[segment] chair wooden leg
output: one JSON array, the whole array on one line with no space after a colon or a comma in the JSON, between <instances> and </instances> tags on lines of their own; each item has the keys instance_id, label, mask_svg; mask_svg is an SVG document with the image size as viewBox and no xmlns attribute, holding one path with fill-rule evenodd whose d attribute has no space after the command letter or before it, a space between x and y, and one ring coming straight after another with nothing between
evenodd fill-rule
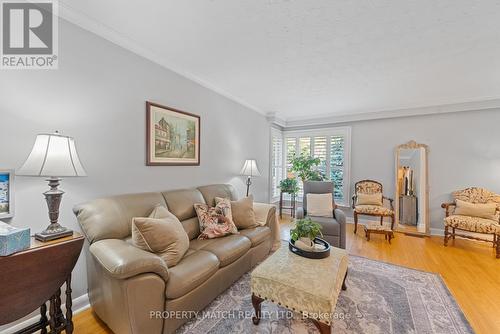
<instances>
[{"instance_id":1,"label":"chair wooden leg","mask_svg":"<svg viewBox=\"0 0 500 334\"><path fill-rule=\"evenodd\" d=\"M500 259L500 241L498 237L497 236L496 249L496 258L499 259Z\"/></svg>"},{"instance_id":2,"label":"chair wooden leg","mask_svg":"<svg viewBox=\"0 0 500 334\"><path fill-rule=\"evenodd\" d=\"M449 228L446 224L444 232L444 246L447 246L448 242L449 230Z\"/></svg>"},{"instance_id":3,"label":"chair wooden leg","mask_svg":"<svg viewBox=\"0 0 500 334\"><path fill-rule=\"evenodd\" d=\"M380 219L380 224L382 227L383 223L383 218L385 217L381 216Z\"/></svg>"},{"instance_id":4,"label":"chair wooden leg","mask_svg":"<svg viewBox=\"0 0 500 334\"><path fill-rule=\"evenodd\" d=\"M455 227L453 227L452 230L452 239L455 240Z\"/></svg>"},{"instance_id":5,"label":"chair wooden leg","mask_svg":"<svg viewBox=\"0 0 500 334\"><path fill-rule=\"evenodd\" d=\"M390 218L391 218L391 230L394 230L395 217L393 213Z\"/></svg>"},{"instance_id":6,"label":"chair wooden leg","mask_svg":"<svg viewBox=\"0 0 500 334\"><path fill-rule=\"evenodd\" d=\"M493 248L495 248L497 243L497 238L496 234L493 234Z\"/></svg>"},{"instance_id":7,"label":"chair wooden leg","mask_svg":"<svg viewBox=\"0 0 500 334\"><path fill-rule=\"evenodd\" d=\"M356 211L354 211L354 222L355 226L354 229L354 233L355 235L357 231L358 219L358 215Z\"/></svg>"}]
</instances>

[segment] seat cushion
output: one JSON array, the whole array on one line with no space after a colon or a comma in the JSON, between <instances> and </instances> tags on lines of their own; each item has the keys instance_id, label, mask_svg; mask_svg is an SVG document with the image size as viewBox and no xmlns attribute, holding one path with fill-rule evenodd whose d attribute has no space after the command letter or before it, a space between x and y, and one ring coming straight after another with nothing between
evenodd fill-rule
<instances>
[{"instance_id":1,"label":"seat cushion","mask_svg":"<svg viewBox=\"0 0 500 334\"><path fill-rule=\"evenodd\" d=\"M457 228L468 231L482 233L494 233L500 236L500 224L493 220L483 218L467 216L459 215L452 215L445 218L444 221L445 225L448 226Z\"/></svg>"},{"instance_id":2,"label":"seat cushion","mask_svg":"<svg viewBox=\"0 0 500 334\"><path fill-rule=\"evenodd\" d=\"M309 218L314 222L315 222L319 223L322 227L322 228L321 232L325 235L340 235L340 224L333 218L316 216L312 216L308 215L307 218Z\"/></svg>"},{"instance_id":3,"label":"seat cushion","mask_svg":"<svg viewBox=\"0 0 500 334\"><path fill-rule=\"evenodd\" d=\"M393 210L390 209L383 206L369 205L359 205L355 206L355 212L359 214L374 214L378 215L389 216L393 214Z\"/></svg>"},{"instance_id":4,"label":"seat cushion","mask_svg":"<svg viewBox=\"0 0 500 334\"><path fill-rule=\"evenodd\" d=\"M213 253L207 251L199 250L193 252L189 251L187 255L174 267L169 269L169 277L166 288L166 295L167 299L173 299L181 297L203 283L217 271L219 267L219 261Z\"/></svg>"},{"instance_id":5,"label":"seat cushion","mask_svg":"<svg viewBox=\"0 0 500 334\"><path fill-rule=\"evenodd\" d=\"M233 262L245 254L250 249L252 244L249 238L239 235L229 235L221 238L211 239L199 239L191 240L190 245L191 249L208 251L214 254L218 259L220 263L220 267L223 267Z\"/></svg>"},{"instance_id":6,"label":"seat cushion","mask_svg":"<svg viewBox=\"0 0 500 334\"><path fill-rule=\"evenodd\" d=\"M247 237L251 242L251 247L254 247L260 244L267 239L271 238L271 230L269 227L265 226L261 226L253 228L245 229L240 230L240 235Z\"/></svg>"}]
</instances>

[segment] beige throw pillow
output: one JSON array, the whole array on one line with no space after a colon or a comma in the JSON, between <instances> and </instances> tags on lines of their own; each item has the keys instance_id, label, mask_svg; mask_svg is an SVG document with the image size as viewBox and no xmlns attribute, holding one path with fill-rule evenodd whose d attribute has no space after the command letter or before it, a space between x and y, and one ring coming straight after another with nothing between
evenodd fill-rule
<instances>
[{"instance_id":1,"label":"beige throw pillow","mask_svg":"<svg viewBox=\"0 0 500 334\"><path fill-rule=\"evenodd\" d=\"M464 201L457 199L456 202L456 206L454 214L458 215L462 215L482 218L489 219L495 219L495 215L497 208L497 203L487 203L483 204L477 203L472 203Z\"/></svg>"},{"instance_id":2,"label":"beige throw pillow","mask_svg":"<svg viewBox=\"0 0 500 334\"><path fill-rule=\"evenodd\" d=\"M256 220L255 213L253 207L253 197L252 195L236 201L231 201L228 199L218 197L214 198L217 204L222 203L230 203L230 212L226 215L231 217L234 223L238 229L244 229L253 228L259 226L259 224Z\"/></svg>"},{"instance_id":3,"label":"beige throw pillow","mask_svg":"<svg viewBox=\"0 0 500 334\"><path fill-rule=\"evenodd\" d=\"M307 215L313 216L328 217L333 217L333 197L332 193L318 194L309 193L306 195L307 203Z\"/></svg>"},{"instance_id":4,"label":"beige throw pillow","mask_svg":"<svg viewBox=\"0 0 500 334\"><path fill-rule=\"evenodd\" d=\"M371 205L382 206L383 204L383 197L382 193L367 194L361 193L357 193L357 198L356 205Z\"/></svg>"},{"instance_id":5,"label":"beige throw pillow","mask_svg":"<svg viewBox=\"0 0 500 334\"><path fill-rule=\"evenodd\" d=\"M163 206L156 206L153 210L149 217L135 217L132 221L132 241L135 246L139 248L156 254L163 258L168 267L173 267L180 261L187 251L189 247L189 238L182 225L178 219Z\"/></svg>"}]
</instances>

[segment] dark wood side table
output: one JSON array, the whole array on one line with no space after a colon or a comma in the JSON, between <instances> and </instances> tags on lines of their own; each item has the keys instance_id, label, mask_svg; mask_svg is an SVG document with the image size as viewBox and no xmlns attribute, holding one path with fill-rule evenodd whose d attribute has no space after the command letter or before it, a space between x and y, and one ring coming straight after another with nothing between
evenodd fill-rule
<instances>
[{"instance_id":1,"label":"dark wood side table","mask_svg":"<svg viewBox=\"0 0 500 334\"><path fill-rule=\"evenodd\" d=\"M296 203L296 194L294 193L289 193L291 196L291 205L289 206L284 206L283 203L284 202L283 197L284 193L285 194L289 192L282 192L281 190L280 194L279 211L279 215L281 219L282 217L282 213L283 209L287 210L287 209L291 210L291 217L293 218L295 217Z\"/></svg>"},{"instance_id":2,"label":"dark wood side table","mask_svg":"<svg viewBox=\"0 0 500 334\"><path fill-rule=\"evenodd\" d=\"M0 326L9 323L28 315L39 307L41 316L40 321L17 332L18 333L33 333L40 330L42 334L50 333L73 332L71 285L71 273L79 257L84 241L84 237L75 232L73 236L43 243L32 238L30 248L14 254L0 258ZM64 315L61 308L61 287L66 282L66 314ZM47 300L49 304L49 317L47 317Z\"/></svg>"}]
</instances>

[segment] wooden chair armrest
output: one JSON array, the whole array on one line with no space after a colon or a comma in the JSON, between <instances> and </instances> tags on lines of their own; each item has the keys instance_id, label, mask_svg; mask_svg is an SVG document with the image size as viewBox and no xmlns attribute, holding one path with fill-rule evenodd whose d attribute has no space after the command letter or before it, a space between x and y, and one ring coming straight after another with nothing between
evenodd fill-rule
<instances>
[{"instance_id":1,"label":"wooden chair armrest","mask_svg":"<svg viewBox=\"0 0 500 334\"><path fill-rule=\"evenodd\" d=\"M388 200L390 202L391 210L394 210L393 201L395 201L391 198L384 196L381 198Z\"/></svg>"},{"instance_id":2,"label":"wooden chair armrest","mask_svg":"<svg viewBox=\"0 0 500 334\"><path fill-rule=\"evenodd\" d=\"M357 195L353 195L352 198L352 209L356 208L355 207L355 203L357 198Z\"/></svg>"},{"instance_id":3,"label":"wooden chair armrest","mask_svg":"<svg viewBox=\"0 0 500 334\"><path fill-rule=\"evenodd\" d=\"M457 205L453 202L448 202L450 203L442 203L441 206L444 210L445 208L445 217L448 217L449 215L449 211L450 207L454 207Z\"/></svg>"}]
</instances>

